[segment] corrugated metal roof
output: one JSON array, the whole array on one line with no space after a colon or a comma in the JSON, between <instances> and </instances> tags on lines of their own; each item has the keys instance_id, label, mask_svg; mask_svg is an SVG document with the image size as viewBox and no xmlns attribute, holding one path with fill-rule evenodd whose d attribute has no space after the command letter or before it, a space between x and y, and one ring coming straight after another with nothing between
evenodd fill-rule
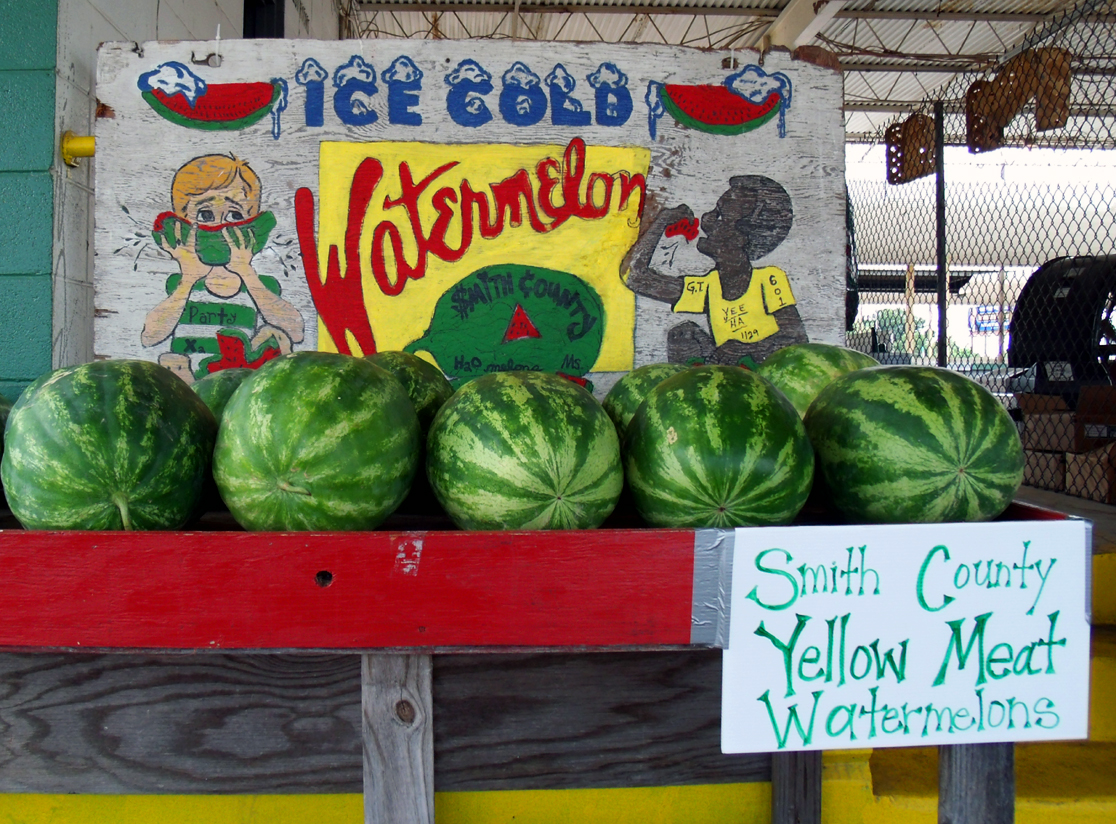
<instances>
[{"instance_id":1,"label":"corrugated metal roof","mask_svg":"<svg viewBox=\"0 0 1116 824\"><path fill-rule=\"evenodd\" d=\"M1077 5L1069 0L849 0L812 42L837 54L844 70L847 139L878 139L886 125L940 94L955 102L963 98L965 89L1038 31L1047 29ZM533 40L664 43L705 48L744 48L756 42L789 0L520 0L387 0L363 3L342 0L353 35L370 38L520 38ZM1114 0L1089 0L1091 13L1086 22L1056 35L1079 58L1081 77L1074 80L1074 105L1094 112L1116 106L1111 74L1088 74L1099 64L1110 73L1116 60ZM963 122L949 129L955 140L963 133ZM1111 145L1110 128L1100 130ZM1022 135L1024 144L1035 136Z\"/></svg>"}]
</instances>

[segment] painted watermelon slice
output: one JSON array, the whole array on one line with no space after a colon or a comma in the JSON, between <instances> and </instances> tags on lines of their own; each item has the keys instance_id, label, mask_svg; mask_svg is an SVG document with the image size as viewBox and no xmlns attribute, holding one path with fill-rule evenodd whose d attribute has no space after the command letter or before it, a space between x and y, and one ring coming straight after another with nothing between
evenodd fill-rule
<instances>
[{"instance_id":1,"label":"painted watermelon slice","mask_svg":"<svg viewBox=\"0 0 1116 824\"><path fill-rule=\"evenodd\" d=\"M254 124L268 114L282 94L282 85L278 82L252 82L246 83L209 84L205 93L197 97L193 107L182 92L168 95L158 88L142 92L142 96L155 111L167 120L184 127L205 130L239 130Z\"/></svg>"},{"instance_id":2,"label":"painted watermelon slice","mask_svg":"<svg viewBox=\"0 0 1116 824\"><path fill-rule=\"evenodd\" d=\"M277 224L273 212L263 212L256 216L240 221L211 225L198 225L195 246L199 261L210 266L225 266L231 261L231 251L224 230L233 229L233 242L250 246L253 255L258 254L267 243L270 233ZM153 238L161 247L167 239L173 245L177 238L187 239L193 228L185 219L172 212L165 212L158 215L153 226ZM177 227L175 223L184 225L184 229Z\"/></svg>"},{"instance_id":3,"label":"painted watermelon slice","mask_svg":"<svg viewBox=\"0 0 1116 824\"><path fill-rule=\"evenodd\" d=\"M521 305L517 303L503 340L505 343L528 338L541 338L541 334Z\"/></svg>"},{"instance_id":4,"label":"painted watermelon slice","mask_svg":"<svg viewBox=\"0 0 1116 824\"><path fill-rule=\"evenodd\" d=\"M713 134L736 135L752 130L770 121L779 111L782 99L778 92L772 92L762 104L755 105L723 85L694 85L664 84L659 91L659 97L664 107L677 122L697 130Z\"/></svg>"}]
</instances>

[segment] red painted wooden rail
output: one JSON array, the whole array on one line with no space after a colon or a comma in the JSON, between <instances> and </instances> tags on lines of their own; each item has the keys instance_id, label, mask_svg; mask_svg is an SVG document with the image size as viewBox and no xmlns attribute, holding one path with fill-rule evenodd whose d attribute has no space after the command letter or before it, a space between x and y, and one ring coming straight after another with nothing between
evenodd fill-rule
<instances>
[{"instance_id":1,"label":"red painted wooden rail","mask_svg":"<svg viewBox=\"0 0 1116 824\"><path fill-rule=\"evenodd\" d=\"M446 531L282 534L234 532L102 533L1 530L0 535L0 648L46 649L245 650L301 650L434 649L448 647L642 647L694 644L695 536L708 533L680 530L605 530L568 532L492 533Z\"/></svg>"}]
</instances>

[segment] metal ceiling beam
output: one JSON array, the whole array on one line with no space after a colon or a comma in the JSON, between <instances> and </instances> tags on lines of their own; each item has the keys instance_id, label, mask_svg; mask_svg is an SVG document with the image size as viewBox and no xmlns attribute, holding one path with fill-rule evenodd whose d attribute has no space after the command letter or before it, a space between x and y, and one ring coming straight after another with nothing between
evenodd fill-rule
<instances>
[{"instance_id":1,"label":"metal ceiling beam","mask_svg":"<svg viewBox=\"0 0 1116 824\"><path fill-rule=\"evenodd\" d=\"M819 0L815 5L815 0L791 0L783 8L774 22L748 45L762 44L766 47L785 47L793 50L811 41L818 32L828 24L842 7L844 0Z\"/></svg>"},{"instance_id":2,"label":"metal ceiling beam","mask_svg":"<svg viewBox=\"0 0 1116 824\"><path fill-rule=\"evenodd\" d=\"M973 61L963 61L959 58L958 62L866 62L840 61L841 72L884 73L923 73L956 74L981 71L980 67L975 65Z\"/></svg>"},{"instance_id":3,"label":"metal ceiling beam","mask_svg":"<svg viewBox=\"0 0 1116 824\"><path fill-rule=\"evenodd\" d=\"M623 5L619 4L601 5L582 3L541 4L528 2L518 4L519 14L583 14L676 15L764 18L778 18L781 9L720 6L693 6ZM904 20L917 21L1013 23L1037 23L1047 20L1051 15L1036 13L999 13L907 11L839 10L834 19ZM354 5L359 13L403 12L514 13L517 7L514 3L360 2Z\"/></svg>"},{"instance_id":4,"label":"metal ceiling beam","mask_svg":"<svg viewBox=\"0 0 1116 824\"><path fill-rule=\"evenodd\" d=\"M926 109L927 99L915 101L871 101L845 102L841 109L846 112L885 113L896 113L911 112ZM1107 105L1071 106L1068 113L1073 117L1108 118L1116 116L1116 105ZM964 114L965 109L963 101L943 101L944 112L948 114Z\"/></svg>"}]
</instances>

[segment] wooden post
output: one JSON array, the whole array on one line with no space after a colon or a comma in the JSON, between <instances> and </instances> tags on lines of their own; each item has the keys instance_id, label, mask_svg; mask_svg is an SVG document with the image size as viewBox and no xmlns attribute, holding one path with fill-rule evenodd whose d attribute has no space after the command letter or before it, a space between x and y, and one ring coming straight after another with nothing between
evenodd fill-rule
<instances>
[{"instance_id":1,"label":"wooden post","mask_svg":"<svg viewBox=\"0 0 1116 824\"><path fill-rule=\"evenodd\" d=\"M365 824L434 824L434 815L432 685L432 657L428 655L368 654L362 656L362 717Z\"/></svg>"},{"instance_id":2,"label":"wooden post","mask_svg":"<svg viewBox=\"0 0 1116 824\"><path fill-rule=\"evenodd\" d=\"M1012 743L939 746L939 797L938 818L939 824L1012 824L1014 820L1015 794L1014 747Z\"/></svg>"},{"instance_id":3,"label":"wooden post","mask_svg":"<svg viewBox=\"0 0 1116 824\"><path fill-rule=\"evenodd\" d=\"M781 752L772 754L772 824L821 824L822 766L822 753L818 751L803 752Z\"/></svg>"}]
</instances>

